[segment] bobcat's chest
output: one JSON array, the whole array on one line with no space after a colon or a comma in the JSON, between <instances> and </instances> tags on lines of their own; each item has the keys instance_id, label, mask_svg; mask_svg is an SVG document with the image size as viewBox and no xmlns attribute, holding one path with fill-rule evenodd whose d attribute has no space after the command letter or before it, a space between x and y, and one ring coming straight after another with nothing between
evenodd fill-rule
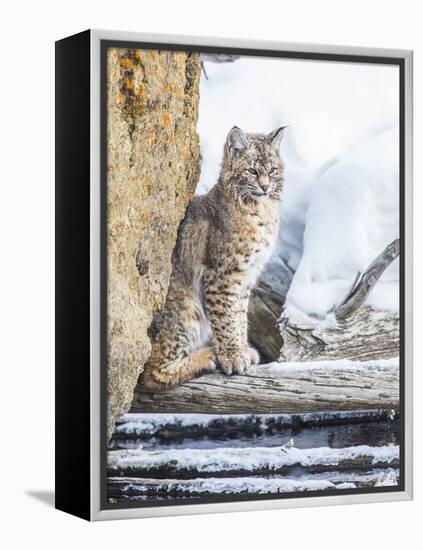
<instances>
[{"instance_id":1,"label":"bobcat's chest","mask_svg":"<svg viewBox=\"0 0 423 550\"><path fill-rule=\"evenodd\" d=\"M278 218L276 213L270 212L268 218L258 221L254 220L254 223L250 225L249 229L250 235L250 241L245 249L246 261L247 266L245 272L244 284L247 288L251 288L255 283L262 270L269 259L271 255L277 238L278 230Z\"/></svg>"}]
</instances>

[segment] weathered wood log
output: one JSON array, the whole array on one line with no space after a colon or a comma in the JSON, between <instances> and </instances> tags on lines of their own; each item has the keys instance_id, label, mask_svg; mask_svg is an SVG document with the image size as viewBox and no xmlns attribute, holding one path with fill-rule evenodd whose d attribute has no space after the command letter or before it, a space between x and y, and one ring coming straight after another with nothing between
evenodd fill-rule
<instances>
[{"instance_id":1,"label":"weathered wood log","mask_svg":"<svg viewBox=\"0 0 423 550\"><path fill-rule=\"evenodd\" d=\"M228 413L270 413L303 413L313 411L338 411L372 409L397 409L399 402L399 376L398 359L362 363L349 361L292 364L274 363L270 365L251 366L246 375L228 377L220 373L206 375L179 386L163 391L150 390L138 385L135 391L131 412L163 412Z\"/></svg>"},{"instance_id":2,"label":"weathered wood log","mask_svg":"<svg viewBox=\"0 0 423 550\"><path fill-rule=\"evenodd\" d=\"M286 476L293 475L297 478L302 475L324 472L367 470L399 467L399 446L372 447L364 445L339 449L319 448L304 449L276 447L243 448L191 449L152 451L132 450L108 451L108 476L125 476L160 479L173 478L181 479L206 478L220 478L253 476L281 475Z\"/></svg>"},{"instance_id":3,"label":"weathered wood log","mask_svg":"<svg viewBox=\"0 0 423 550\"><path fill-rule=\"evenodd\" d=\"M385 443L376 443L377 433L381 431L381 423L387 423L391 426L396 425L399 417L392 409L377 409L375 410L341 411L318 413L292 414L247 414L233 415L193 414L162 414L135 413L125 415L116 422L115 429L113 433L113 440L148 439L181 439L188 438L193 439L206 438L211 439L232 438L236 437L240 438L264 435L269 436L284 433L299 433L307 429L311 430L329 428L333 434L333 428L345 426L351 431L356 424L367 426L367 433L372 430L372 435L368 435L367 440L372 441L374 445L381 445Z\"/></svg>"},{"instance_id":4,"label":"weathered wood log","mask_svg":"<svg viewBox=\"0 0 423 550\"><path fill-rule=\"evenodd\" d=\"M153 435L146 433L141 422L136 427L126 424L121 424L122 431L115 431L109 446L109 450L142 449L152 451L167 448L180 449L193 446L200 448L213 448L277 446L293 441L298 448L310 448L318 446L338 448L363 445L382 446L389 444L400 445L401 422L398 416L392 417L389 411L358 411L349 413L344 418L340 416L333 419L333 423L326 425L312 422L308 423L307 416L318 417L318 413L303 415L288 415L294 419L290 425L271 421L275 417L269 414L269 423L264 421L260 423L254 422L250 415L242 415L251 420L248 424L211 421L208 425L204 423L183 425L176 421L175 425L164 424L156 429ZM142 413L138 417L182 416L182 415L150 415ZM189 417L208 416L187 414L183 417ZM322 416L330 416L327 412ZM379 420L382 416L386 419Z\"/></svg>"},{"instance_id":5,"label":"weathered wood log","mask_svg":"<svg viewBox=\"0 0 423 550\"><path fill-rule=\"evenodd\" d=\"M340 489L370 487L375 487L381 476L381 472L376 470L369 473L358 471L349 475L344 475L340 472L329 473L323 478L311 475L306 479L264 478L260 479L250 478L192 479L188 480L172 479L154 479L130 477L112 477L108 479L108 497L125 500L129 499L158 498L198 498L203 496L232 494L241 495L250 495L284 493L295 491L331 490ZM390 470L389 475L392 484L398 484L399 470Z\"/></svg>"},{"instance_id":6,"label":"weathered wood log","mask_svg":"<svg viewBox=\"0 0 423 550\"><path fill-rule=\"evenodd\" d=\"M262 362L269 362L278 360L283 342L279 329L278 320L281 313L286 296L293 277L293 272L280 256L274 256L264 270L250 296L248 316L249 326L249 339L252 345L259 351Z\"/></svg>"},{"instance_id":7,"label":"weathered wood log","mask_svg":"<svg viewBox=\"0 0 423 550\"><path fill-rule=\"evenodd\" d=\"M343 301L333 312L337 321L337 326L333 328L327 328L311 327L304 324L295 323L282 313L279 319L279 327L283 344L281 348L279 361L300 361L349 358L362 360L387 358L399 354L399 316L397 312L376 311L369 307L362 307L366 299L387 267L398 257L400 246L398 238L386 247L384 251L373 261L363 274L358 273L347 296Z\"/></svg>"},{"instance_id":8,"label":"weathered wood log","mask_svg":"<svg viewBox=\"0 0 423 550\"><path fill-rule=\"evenodd\" d=\"M376 360L397 356L399 352L399 317L397 312L378 312L369 307L362 307L351 316L338 321L337 326L333 328L327 328L323 331L299 326L284 320L281 332L284 343L280 353L280 361L308 361L313 360L317 361L330 359Z\"/></svg>"}]
</instances>

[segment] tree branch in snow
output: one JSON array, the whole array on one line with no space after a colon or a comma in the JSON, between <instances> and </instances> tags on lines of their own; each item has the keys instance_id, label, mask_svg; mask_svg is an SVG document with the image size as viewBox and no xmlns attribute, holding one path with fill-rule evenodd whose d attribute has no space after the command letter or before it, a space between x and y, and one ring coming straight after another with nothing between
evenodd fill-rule
<instances>
[{"instance_id":1,"label":"tree branch in snow","mask_svg":"<svg viewBox=\"0 0 423 550\"><path fill-rule=\"evenodd\" d=\"M230 63L235 61L242 56L237 55L225 54L200 54L200 62L202 70L207 81L209 78L205 68L205 62L220 63Z\"/></svg>"},{"instance_id":2,"label":"tree branch in snow","mask_svg":"<svg viewBox=\"0 0 423 550\"><path fill-rule=\"evenodd\" d=\"M363 274L358 273L350 290L340 305L333 311L337 321L337 326L332 328L318 329L297 325L282 313L279 319L279 328L283 341L279 361L304 361L330 358L334 359L349 358L376 359L391 357L398 355L399 336L399 322L398 315L387 312L380 312L377 316L371 307L362 307L370 293L382 275L392 262L398 257L400 248L399 239L394 239L370 265Z\"/></svg>"},{"instance_id":3,"label":"tree branch in snow","mask_svg":"<svg viewBox=\"0 0 423 550\"><path fill-rule=\"evenodd\" d=\"M230 54L203 53L199 56L202 62L222 63L233 62L240 58L242 56L238 55Z\"/></svg>"},{"instance_id":4,"label":"tree branch in snow","mask_svg":"<svg viewBox=\"0 0 423 550\"><path fill-rule=\"evenodd\" d=\"M400 244L399 239L396 239L388 245L380 255L376 258L362 275L359 272L349 293L342 303L336 308L335 315L338 320L345 319L354 313L365 301L372 289L385 271L394 260L398 257L400 249Z\"/></svg>"}]
</instances>

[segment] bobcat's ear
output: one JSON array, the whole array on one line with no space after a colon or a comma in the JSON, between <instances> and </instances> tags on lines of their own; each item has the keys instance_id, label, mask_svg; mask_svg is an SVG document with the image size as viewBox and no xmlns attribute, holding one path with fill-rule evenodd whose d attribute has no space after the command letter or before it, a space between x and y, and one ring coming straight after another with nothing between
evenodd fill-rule
<instances>
[{"instance_id":1,"label":"bobcat's ear","mask_svg":"<svg viewBox=\"0 0 423 550\"><path fill-rule=\"evenodd\" d=\"M228 134L227 138L226 143L229 153L230 153L234 150L238 151L242 151L248 146L248 142L246 134L242 130L235 125Z\"/></svg>"},{"instance_id":2,"label":"bobcat's ear","mask_svg":"<svg viewBox=\"0 0 423 550\"><path fill-rule=\"evenodd\" d=\"M276 129L269 134L268 134L267 138L268 140L274 148L275 150L279 152L280 145L283 137L285 128L289 127L288 126L284 126Z\"/></svg>"}]
</instances>

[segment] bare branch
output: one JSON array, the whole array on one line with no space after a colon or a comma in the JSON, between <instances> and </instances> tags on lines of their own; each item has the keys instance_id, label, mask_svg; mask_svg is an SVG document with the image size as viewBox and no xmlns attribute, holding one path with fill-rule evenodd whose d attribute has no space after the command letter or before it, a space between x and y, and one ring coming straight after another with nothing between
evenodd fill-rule
<instances>
[{"instance_id":1,"label":"bare branch","mask_svg":"<svg viewBox=\"0 0 423 550\"><path fill-rule=\"evenodd\" d=\"M365 301L371 291L390 264L398 257L400 249L400 244L399 239L396 239L390 243L380 255L376 258L362 275L358 274L350 292L340 306L336 309L335 313L337 320L345 319L354 313Z\"/></svg>"},{"instance_id":2,"label":"bare branch","mask_svg":"<svg viewBox=\"0 0 423 550\"><path fill-rule=\"evenodd\" d=\"M361 275L362 275L360 271L359 270L350 289L346 297L343 302L344 303L352 296L360 279Z\"/></svg>"},{"instance_id":3,"label":"bare branch","mask_svg":"<svg viewBox=\"0 0 423 550\"><path fill-rule=\"evenodd\" d=\"M205 66L203 61L201 61L200 64L202 70L207 81L209 79L208 76L207 72L206 71Z\"/></svg>"},{"instance_id":4,"label":"bare branch","mask_svg":"<svg viewBox=\"0 0 423 550\"><path fill-rule=\"evenodd\" d=\"M207 61L205 62L220 63L230 63L235 61L241 57L242 56L230 54L203 53L199 56L202 62Z\"/></svg>"},{"instance_id":5,"label":"bare branch","mask_svg":"<svg viewBox=\"0 0 423 550\"><path fill-rule=\"evenodd\" d=\"M337 327L320 330L296 325L282 313L278 321L279 329L283 342L280 352L279 361L302 361L329 358L353 358L364 353L373 358L391 357L398 353L398 315L387 313L375 320L370 307L362 307L372 289L390 264L398 257L400 248L399 239L396 239L386 247L384 251L375 259L363 274L358 273L345 299L334 311L338 323Z\"/></svg>"}]
</instances>

